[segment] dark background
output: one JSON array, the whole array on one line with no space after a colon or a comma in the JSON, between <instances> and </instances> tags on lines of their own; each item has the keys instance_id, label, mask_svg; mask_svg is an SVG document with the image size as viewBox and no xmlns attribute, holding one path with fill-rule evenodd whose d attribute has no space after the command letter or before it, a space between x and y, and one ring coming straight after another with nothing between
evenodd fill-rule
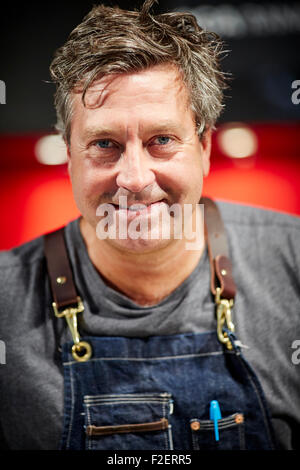
<instances>
[{"instance_id":1,"label":"dark background","mask_svg":"<svg viewBox=\"0 0 300 470\"><path fill-rule=\"evenodd\" d=\"M252 2L232 1L162 0L154 7L154 12L162 12L183 7L200 11L200 24L208 28L213 25L223 38L230 53L223 61L223 69L233 74L231 89L227 92L226 109L219 122L234 121L261 122L288 121L300 121L300 105L293 104L291 100L291 85L293 81L300 78L300 2ZM0 44L1 49L0 78L6 85L6 105L0 105L0 133L20 133L51 130L55 123L55 114L53 106L54 85L46 82L50 80L48 69L55 49L64 43L70 32L82 19L96 2L47 1L42 3L19 2L1 5L1 21ZM108 5L118 4L122 8L132 9L141 6L142 0L102 1Z\"/></svg>"}]
</instances>

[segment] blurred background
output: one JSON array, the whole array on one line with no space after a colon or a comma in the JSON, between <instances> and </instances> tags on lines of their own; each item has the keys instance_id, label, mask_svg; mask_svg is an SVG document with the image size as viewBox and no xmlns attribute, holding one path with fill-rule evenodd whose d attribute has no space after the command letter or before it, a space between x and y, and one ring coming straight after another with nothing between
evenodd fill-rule
<instances>
[{"instance_id":1,"label":"blurred background","mask_svg":"<svg viewBox=\"0 0 300 470\"><path fill-rule=\"evenodd\" d=\"M231 87L226 94L226 108L214 133L211 172L204 184L204 193L212 197L274 209L300 216L300 59L300 2L279 1L275 2L172 0L161 0L153 11L188 10L195 14L200 25L206 29L217 32L223 39L229 52L223 61L223 69L232 74ZM84 1L78 2L61 0L41 3L13 2L1 6L0 117L0 206L1 214L0 249L11 248L64 224L80 215L73 200L65 162L65 149L54 134L55 114L53 103L54 86L50 82L48 68L55 50L65 42L69 34L96 2ZM104 1L100 3L131 9L138 8L143 1Z\"/></svg>"}]
</instances>

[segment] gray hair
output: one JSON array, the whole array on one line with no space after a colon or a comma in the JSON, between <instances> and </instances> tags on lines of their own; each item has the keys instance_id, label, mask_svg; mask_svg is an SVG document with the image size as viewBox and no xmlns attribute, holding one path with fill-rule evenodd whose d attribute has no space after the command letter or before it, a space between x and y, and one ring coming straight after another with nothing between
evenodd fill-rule
<instances>
[{"instance_id":1,"label":"gray hair","mask_svg":"<svg viewBox=\"0 0 300 470\"><path fill-rule=\"evenodd\" d=\"M70 142L70 133L72 113L72 94L77 87L81 85L83 104L87 89L97 79L109 74L118 74L142 71L154 65L170 63L176 65L189 91L191 108L195 115L195 121L200 137L206 127L213 127L223 108L223 91L226 87L225 73L220 70L220 59L223 52L223 43L217 34L203 30L197 23L196 19L191 13L173 12L155 15L150 13L150 9L157 0L146 0L139 11L131 11L123 10L118 7L96 6L86 15L82 22L71 33L66 43L56 51L50 67L51 78L56 83L55 104L57 115L56 129L60 132L66 141Z\"/></svg>"}]
</instances>

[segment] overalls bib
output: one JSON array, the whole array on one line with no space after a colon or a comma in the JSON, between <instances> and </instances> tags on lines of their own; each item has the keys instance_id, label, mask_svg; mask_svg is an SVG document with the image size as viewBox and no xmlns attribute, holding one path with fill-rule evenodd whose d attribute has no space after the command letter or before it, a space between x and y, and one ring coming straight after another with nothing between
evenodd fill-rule
<instances>
[{"instance_id":1,"label":"overalls bib","mask_svg":"<svg viewBox=\"0 0 300 470\"><path fill-rule=\"evenodd\" d=\"M176 335L141 338L113 337L78 337L76 314L84 308L76 295L70 265L61 272L61 261L65 256L65 248L57 240L57 231L47 236L46 254L52 289L55 301L53 305L57 316L65 316L73 336L73 341L62 345L62 357L64 372L64 419L61 449L88 450L267 450L275 448L273 432L264 395L257 377L242 355L239 342L233 332L230 314L230 304L222 299L234 296L235 287L227 254L227 247L221 220L213 202L205 198L205 214L206 232L212 269L211 284L219 300L217 312L217 331L198 334L189 333ZM221 414L217 422L218 440L214 423L209 414L211 400L217 400L220 406ZM54 279L60 286L65 278L71 280L64 293L55 286ZM61 309L74 303L78 299L78 306ZM54 244L56 257L52 257ZM216 280L220 286L215 289ZM59 259L60 267L54 259Z\"/></svg>"}]
</instances>

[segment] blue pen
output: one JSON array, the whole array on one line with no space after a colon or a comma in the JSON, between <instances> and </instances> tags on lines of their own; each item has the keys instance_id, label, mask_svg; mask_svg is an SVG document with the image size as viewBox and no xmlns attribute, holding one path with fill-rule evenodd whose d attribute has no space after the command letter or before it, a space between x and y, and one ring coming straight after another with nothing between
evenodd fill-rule
<instances>
[{"instance_id":1,"label":"blue pen","mask_svg":"<svg viewBox=\"0 0 300 470\"><path fill-rule=\"evenodd\" d=\"M212 400L210 403L210 420L213 420L214 422L215 440L218 441L219 441L219 435L218 424L218 420L221 419L221 413L219 404L217 400Z\"/></svg>"}]
</instances>

